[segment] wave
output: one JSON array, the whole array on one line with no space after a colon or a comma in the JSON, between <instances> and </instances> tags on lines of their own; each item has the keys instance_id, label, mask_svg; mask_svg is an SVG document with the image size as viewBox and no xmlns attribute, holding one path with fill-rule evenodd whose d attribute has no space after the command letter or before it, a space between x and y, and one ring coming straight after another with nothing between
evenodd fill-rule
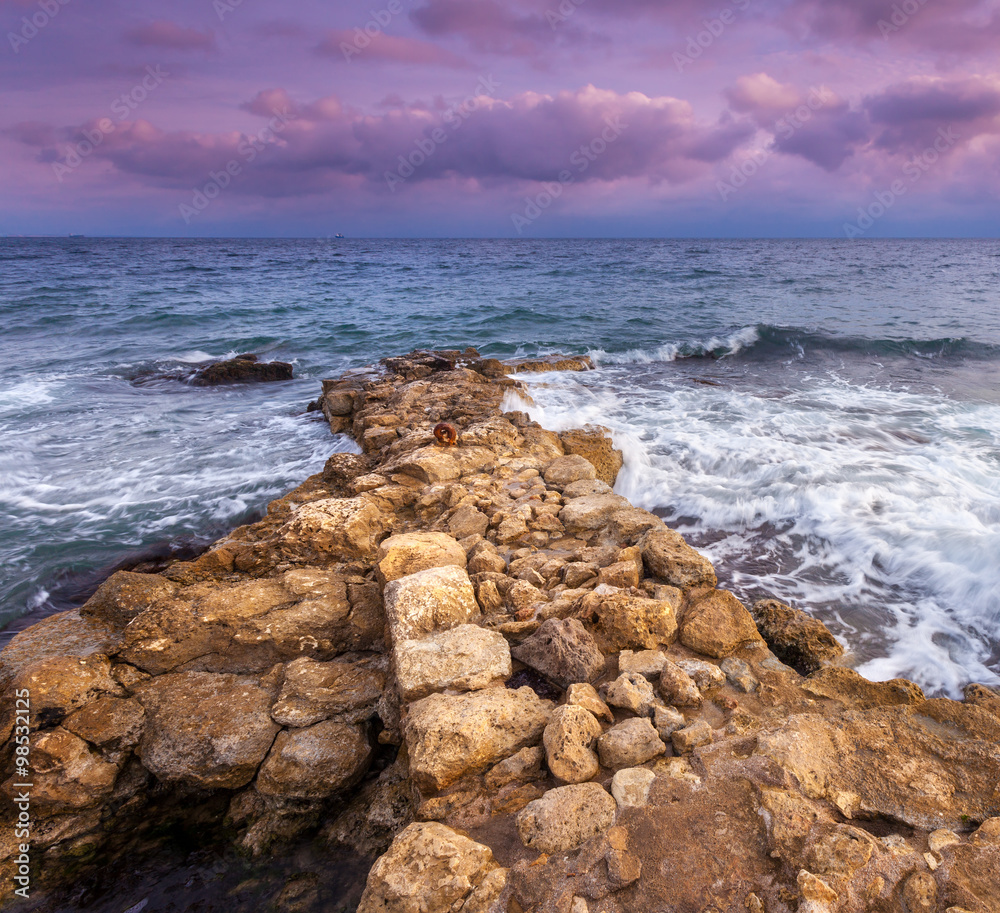
<instances>
[{"instance_id":1,"label":"wave","mask_svg":"<svg viewBox=\"0 0 1000 913\"><path fill-rule=\"evenodd\" d=\"M739 356L761 360L772 358L804 358L811 354L825 353L862 356L870 358L893 357L928 359L1000 360L1000 346L980 342L963 337L947 337L923 340L908 338L895 339L845 336L763 324L741 328L726 335L713 336L708 339L665 343L650 349L633 349L622 352L609 352L602 348L592 349L589 353L597 364L644 364L691 359L719 359Z\"/></svg>"}]
</instances>

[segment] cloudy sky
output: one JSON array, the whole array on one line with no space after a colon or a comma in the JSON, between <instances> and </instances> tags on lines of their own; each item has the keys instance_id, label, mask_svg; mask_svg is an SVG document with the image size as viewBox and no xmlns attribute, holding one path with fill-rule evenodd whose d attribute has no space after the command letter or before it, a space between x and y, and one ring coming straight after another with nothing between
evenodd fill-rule
<instances>
[{"instance_id":1,"label":"cloudy sky","mask_svg":"<svg viewBox=\"0 0 1000 913\"><path fill-rule=\"evenodd\" d=\"M0 234L347 236L838 236L876 212L869 236L997 236L1000 232L1000 0L332 0L172 0L0 0L3 46L0 50Z\"/></svg>"}]
</instances>

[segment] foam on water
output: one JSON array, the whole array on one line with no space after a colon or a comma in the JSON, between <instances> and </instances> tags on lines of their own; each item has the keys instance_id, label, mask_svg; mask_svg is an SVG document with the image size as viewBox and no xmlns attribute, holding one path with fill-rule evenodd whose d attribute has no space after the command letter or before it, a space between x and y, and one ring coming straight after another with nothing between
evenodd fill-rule
<instances>
[{"instance_id":1,"label":"foam on water","mask_svg":"<svg viewBox=\"0 0 1000 913\"><path fill-rule=\"evenodd\" d=\"M556 430L589 422L610 426L626 460L615 489L638 505L664 514L718 565L724 583L748 600L771 594L822 617L845 642L861 672L880 681L901 675L916 680L930 691L957 695L968 681L1000 684L997 623L1000 618L1000 473L1000 404L957 402L923 394L856 384L835 375L800 376L793 391L747 390L695 384L665 372L636 379L623 367L578 375L553 375L533 383L531 417Z\"/></svg>"}]
</instances>

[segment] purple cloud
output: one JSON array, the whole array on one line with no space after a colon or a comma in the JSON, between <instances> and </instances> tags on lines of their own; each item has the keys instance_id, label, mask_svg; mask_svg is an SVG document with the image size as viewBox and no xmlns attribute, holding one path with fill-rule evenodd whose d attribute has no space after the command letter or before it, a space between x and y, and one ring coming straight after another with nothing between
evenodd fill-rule
<instances>
[{"instance_id":1,"label":"purple cloud","mask_svg":"<svg viewBox=\"0 0 1000 913\"><path fill-rule=\"evenodd\" d=\"M441 66L466 69L472 66L469 62L457 55L432 43L412 38L391 36L381 33L371 37L358 30L330 30L315 49L322 55L346 62L383 62L420 65Z\"/></svg>"},{"instance_id":2,"label":"purple cloud","mask_svg":"<svg viewBox=\"0 0 1000 913\"><path fill-rule=\"evenodd\" d=\"M211 30L201 31L191 28L185 28L166 20L158 20L145 25L136 27L126 32L126 37L129 42L138 46L155 47L179 50L212 50L215 46L214 34Z\"/></svg>"}]
</instances>

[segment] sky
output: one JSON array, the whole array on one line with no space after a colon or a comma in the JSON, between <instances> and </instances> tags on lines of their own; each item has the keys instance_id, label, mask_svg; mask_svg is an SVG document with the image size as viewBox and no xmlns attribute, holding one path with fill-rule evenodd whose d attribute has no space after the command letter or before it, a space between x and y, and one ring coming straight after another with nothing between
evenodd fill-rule
<instances>
[{"instance_id":1,"label":"sky","mask_svg":"<svg viewBox=\"0 0 1000 913\"><path fill-rule=\"evenodd\" d=\"M188 236L347 237L968 237L1000 235L1000 0L396 0L276 2L272 0L0 0L0 234Z\"/></svg>"}]
</instances>

